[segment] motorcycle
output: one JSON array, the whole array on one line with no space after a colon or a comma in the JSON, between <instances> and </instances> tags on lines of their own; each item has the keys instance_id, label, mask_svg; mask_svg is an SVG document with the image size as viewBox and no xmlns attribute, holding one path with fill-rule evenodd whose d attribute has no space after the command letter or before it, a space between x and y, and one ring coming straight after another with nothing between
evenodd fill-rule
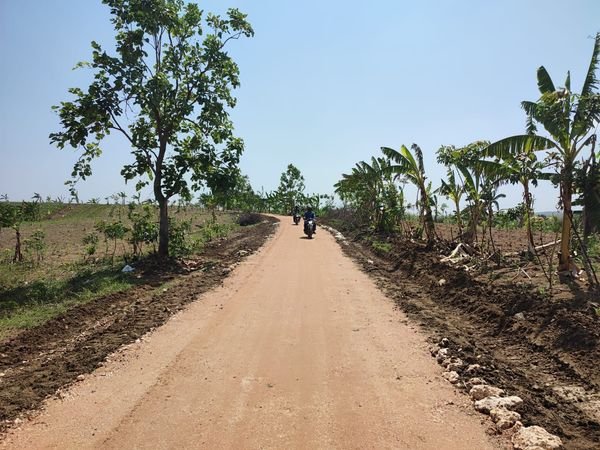
<instances>
[{"instance_id":1,"label":"motorcycle","mask_svg":"<svg viewBox=\"0 0 600 450\"><path fill-rule=\"evenodd\" d=\"M293 221L295 225L298 225L300 221L301 217L299 214L294 214L293 217Z\"/></svg>"},{"instance_id":2,"label":"motorcycle","mask_svg":"<svg viewBox=\"0 0 600 450\"><path fill-rule=\"evenodd\" d=\"M306 220L305 218L304 223L304 232L308 237L308 239L312 239L314 232L315 227L315 223L314 219L310 219Z\"/></svg>"}]
</instances>

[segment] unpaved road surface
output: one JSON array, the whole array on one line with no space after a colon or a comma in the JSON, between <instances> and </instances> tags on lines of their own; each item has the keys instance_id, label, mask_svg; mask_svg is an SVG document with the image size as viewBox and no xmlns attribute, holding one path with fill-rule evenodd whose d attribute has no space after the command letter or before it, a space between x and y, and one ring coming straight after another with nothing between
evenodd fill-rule
<instances>
[{"instance_id":1,"label":"unpaved road surface","mask_svg":"<svg viewBox=\"0 0 600 450\"><path fill-rule=\"evenodd\" d=\"M111 356L105 365L63 394L61 399L52 399L38 416L9 433L0 446L8 448L225 448L240 449L297 448L492 449L501 446L486 434L486 419L472 410L470 403L441 377L441 369L429 355L425 339L340 249L331 235L321 229L312 241L303 238L301 228L292 225L289 218L283 218L278 231L262 250L238 266L222 287L205 294L161 328Z\"/></svg>"}]
</instances>

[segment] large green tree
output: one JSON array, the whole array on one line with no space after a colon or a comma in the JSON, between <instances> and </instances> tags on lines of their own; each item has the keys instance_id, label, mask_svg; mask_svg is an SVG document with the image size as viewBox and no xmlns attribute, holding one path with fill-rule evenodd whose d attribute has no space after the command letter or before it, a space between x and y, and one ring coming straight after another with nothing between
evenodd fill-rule
<instances>
[{"instance_id":1,"label":"large green tree","mask_svg":"<svg viewBox=\"0 0 600 450\"><path fill-rule=\"evenodd\" d=\"M292 164L288 164L286 171L281 174L279 186L275 194L279 201L279 208L281 213L290 214L294 206L300 203L305 199L304 192L305 189L304 178L299 169Z\"/></svg>"},{"instance_id":2,"label":"large green tree","mask_svg":"<svg viewBox=\"0 0 600 450\"><path fill-rule=\"evenodd\" d=\"M580 93L576 94L571 91L570 73L568 73L563 87L557 88L547 71L543 66L538 69L537 74L538 87L541 95L537 102L527 101L521 103L527 115L527 134L508 137L490 145L486 151L486 155L504 158L511 158L534 151L547 150L551 162L556 166L560 191L560 201L563 211L559 270L571 270L570 244L572 228L572 197L574 189L574 174L576 160L586 146L591 144L596 131L596 127L600 120L600 96L598 92L598 80L596 76L600 51L600 32L595 37L594 47L588 70ZM539 124L548 132L548 137L537 134Z\"/></svg>"},{"instance_id":3,"label":"large green tree","mask_svg":"<svg viewBox=\"0 0 600 450\"><path fill-rule=\"evenodd\" d=\"M254 35L253 31L244 14L236 9L229 9L226 18L204 12L195 4L177 0L102 0L109 6L116 35L116 50L108 53L97 42L92 42L92 62L79 63L77 67L90 67L94 73L93 80L87 89L73 88L69 91L75 98L55 107L60 117L62 131L50 135L50 140L61 149L67 145L81 149L82 153L73 170L74 181L91 176L91 161L101 154L100 142L112 132L118 132L128 141L134 160L120 171L126 180L137 179L138 191L151 182L160 211L159 256L168 256L168 201L175 195L190 200L192 191L223 178L236 167L243 148L243 142L233 135L233 127L228 111L236 102L231 91L239 85L239 68L225 48L231 40Z\"/></svg>"}]
</instances>

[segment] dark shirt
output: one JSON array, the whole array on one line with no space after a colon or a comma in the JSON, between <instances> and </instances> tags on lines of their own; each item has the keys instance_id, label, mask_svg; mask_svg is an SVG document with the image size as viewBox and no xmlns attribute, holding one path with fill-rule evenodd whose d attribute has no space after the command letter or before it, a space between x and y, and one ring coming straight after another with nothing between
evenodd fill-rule
<instances>
[{"instance_id":1,"label":"dark shirt","mask_svg":"<svg viewBox=\"0 0 600 450\"><path fill-rule=\"evenodd\" d=\"M315 215L314 212L310 211L306 211L304 215L304 219L307 220L311 219L315 219Z\"/></svg>"}]
</instances>

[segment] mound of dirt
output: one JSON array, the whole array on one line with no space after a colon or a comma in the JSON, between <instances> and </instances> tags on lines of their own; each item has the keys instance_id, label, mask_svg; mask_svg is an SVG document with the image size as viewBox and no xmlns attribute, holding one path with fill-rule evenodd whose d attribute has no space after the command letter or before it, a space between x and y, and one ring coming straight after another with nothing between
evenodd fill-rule
<instances>
[{"instance_id":1,"label":"mound of dirt","mask_svg":"<svg viewBox=\"0 0 600 450\"><path fill-rule=\"evenodd\" d=\"M56 393L58 389L70 384L83 374L89 373L102 364L106 357L121 346L131 343L152 329L159 326L187 304L197 299L199 295L219 284L231 272L231 266L258 249L272 233L277 219L263 217L263 222L253 227L247 227L225 239L206 247L198 258L166 264L151 260L137 266L136 274L141 274L144 283L128 291L110 295L71 309L62 315L40 326L23 332L7 341L0 343L0 431L6 429L22 413L38 407L44 399Z\"/></svg>"},{"instance_id":2,"label":"mound of dirt","mask_svg":"<svg viewBox=\"0 0 600 450\"><path fill-rule=\"evenodd\" d=\"M468 364L478 364L482 367L477 374L493 385L502 388L510 395L518 395L525 401L521 411L524 425L539 425L562 438L567 448L576 449L596 448L600 439L600 322L593 305L576 295L553 297L543 295L533 286L515 282L508 278L473 277L462 268L455 268L440 262L440 253L423 245L392 237L385 237L389 251L373 247L368 235L356 233L352 244L342 246L345 252L357 260L365 271L369 272L404 312L420 323L434 342L443 337L449 338L451 348Z\"/></svg>"}]
</instances>

